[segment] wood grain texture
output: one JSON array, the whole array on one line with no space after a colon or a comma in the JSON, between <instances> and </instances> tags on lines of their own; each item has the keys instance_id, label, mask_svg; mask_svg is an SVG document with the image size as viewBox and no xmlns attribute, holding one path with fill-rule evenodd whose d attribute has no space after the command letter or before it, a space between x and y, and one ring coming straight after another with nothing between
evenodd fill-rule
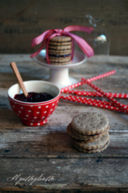
<instances>
[{"instance_id":1,"label":"wood grain texture","mask_svg":"<svg viewBox=\"0 0 128 193\"><path fill-rule=\"evenodd\" d=\"M45 30L55 28L62 28L68 25L88 25L88 21L85 15L91 15L95 18L97 22L97 26L96 31L99 33L106 32L110 40L110 53L116 55L128 55L128 42L127 38L128 28L128 13L127 15L128 7L128 0L85 0L67 0L63 1L57 0L50 1L52 0L30 0L26 1L24 0L20 2L15 0L11 1L7 0L1 0L0 3L0 53L21 53L32 52L31 45L31 40L36 36L41 33ZM88 40L91 37L79 32L79 34Z\"/></svg>"},{"instance_id":2,"label":"wood grain texture","mask_svg":"<svg viewBox=\"0 0 128 193\"><path fill-rule=\"evenodd\" d=\"M7 96L7 89L16 82L16 78L13 76L12 71L9 65L10 61L16 61L16 62L24 80L37 79L47 79L49 74L48 69L44 68L32 61L28 55L21 54L17 55L11 55L1 54L0 57L0 192L40 192L47 192L52 193L57 192L71 192L75 193L92 192L128 192L128 115L83 105L60 101L59 105L51 117L50 116L48 122L45 126L39 127L25 127L10 109ZM79 152L73 149L71 140L66 131L67 126L75 115L87 111L97 111L105 113L108 117L110 122L110 144L108 148L101 153L89 154ZM95 56L79 67L71 69L70 72L71 76L80 79L82 76L88 78L114 69L118 70L116 74L102 80L95 81L95 84L106 91L123 92L127 92L128 79L127 76L128 70L127 65L128 57L104 56ZM33 181L29 179L28 182L28 177L38 178L43 175L43 179ZM89 86L83 85L80 89L89 89ZM49 182L44 181L51 176L54 178ZM127 100L120 100L123 102L127 104Z\"/></svg>"}]
</instances>

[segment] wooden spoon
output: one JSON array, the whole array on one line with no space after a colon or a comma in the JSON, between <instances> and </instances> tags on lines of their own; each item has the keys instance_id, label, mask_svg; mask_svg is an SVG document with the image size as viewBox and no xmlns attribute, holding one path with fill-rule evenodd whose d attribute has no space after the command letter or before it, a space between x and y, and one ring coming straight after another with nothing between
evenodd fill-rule
<instances>
[{"instance_id":1,"label":"wooden spoon","mask_svg":"<svg viewBox=\"0 0 128 193\"><path fill-rule=\"evenodd\" d=\"M16 63L15 62L11 62L10 65L14 73L15 74L19 84L26 98L28 96L28 92L27 92L25 87L21 76L17 67Z\"/></svg>"}]
</instances>

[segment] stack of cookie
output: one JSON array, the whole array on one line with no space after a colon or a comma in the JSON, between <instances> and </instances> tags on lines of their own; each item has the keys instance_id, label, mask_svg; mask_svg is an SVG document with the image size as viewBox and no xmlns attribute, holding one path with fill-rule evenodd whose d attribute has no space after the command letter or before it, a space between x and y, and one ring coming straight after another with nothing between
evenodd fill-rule
<instances>
[{"instance_id":1,"label":"stack of cookie","mask_svg":"<svg viewBox=\"0 0 128 193\"><path fill-rule=\"evenodd\" d=\"M92 153L100 152L104 150L108 147L109 143L109 122L107 118L104 114L96 112L84 112L74 117L72 121L68 126L67 130L68 134L72 137L73 146L78 150L83 152Z\"/></svg>"},{"instance_id":2,"label":"stack of cookie","mask_svg":"<svg viewBox=\"0 0 128 193\"><path fill-rule=\"evenodd\" d=\"M51 64L61 65L66 64L70 62L72 57L72 41L71 37L67 36L57 36L53 38L49 41L48 48L48 54L50 61Z\"/></svg>"}]
</instances>

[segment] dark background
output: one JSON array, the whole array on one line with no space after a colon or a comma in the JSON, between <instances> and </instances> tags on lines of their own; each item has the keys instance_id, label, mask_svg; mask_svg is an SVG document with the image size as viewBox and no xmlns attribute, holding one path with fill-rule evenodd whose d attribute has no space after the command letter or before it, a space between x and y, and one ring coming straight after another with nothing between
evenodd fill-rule
<instances>
[{"instance_id":1,"label":"dark background","mask_svg":"<svg viewBox=\"0 0 128 193\"><path fill-rule=\"evenodd\" d=\"M103 32L107 33L107 37L109 37L111 41L110 54L115 55L128 55L128 0L20 0L0 0L0 53L29 53L33 51L31 47L31 42L32 38L36 36L45 30L53 28L62 28L68 25L88 25L88 20L85 15L92 15L95 19L97 24L96 31ZM84 36L83 34L80 36ZM88 37L84 38L88 39Z\"/></svg>"}]
</instances>

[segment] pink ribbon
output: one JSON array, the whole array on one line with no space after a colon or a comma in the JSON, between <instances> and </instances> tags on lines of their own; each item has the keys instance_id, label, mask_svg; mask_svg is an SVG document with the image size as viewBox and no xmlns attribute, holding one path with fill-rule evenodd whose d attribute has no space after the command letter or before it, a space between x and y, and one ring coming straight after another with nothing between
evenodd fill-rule
<instances>
[{"instance_id":1,"label":"pink ribbon","mask_svg":"<svg viewBox=\"0 0 128 193\"><path fill-rule=\"evenodd\" d=\"M56 36L60 36L62 35L66 36L70 36L78 45L85 55L87 55L87 57L90 57L94 55L94 52L92 47L82 38L77 35L70 33L70 31L81 31L85 32L90 33L94 30L93 29L92 27L88 27L75 25L70 25L72 26L68 26L63 29L52 29L44 31L43 33L36 37L32 40L32 47L34 47L42 43L41 47L34 53L30 56L33 57L37 56L42 49L46 46L46 59L49 64L50 60L49 62L48 49L48 44L50 40ZM72 58L73 56L73 51L72 53Z\"/></svg>"}]
</instances>

